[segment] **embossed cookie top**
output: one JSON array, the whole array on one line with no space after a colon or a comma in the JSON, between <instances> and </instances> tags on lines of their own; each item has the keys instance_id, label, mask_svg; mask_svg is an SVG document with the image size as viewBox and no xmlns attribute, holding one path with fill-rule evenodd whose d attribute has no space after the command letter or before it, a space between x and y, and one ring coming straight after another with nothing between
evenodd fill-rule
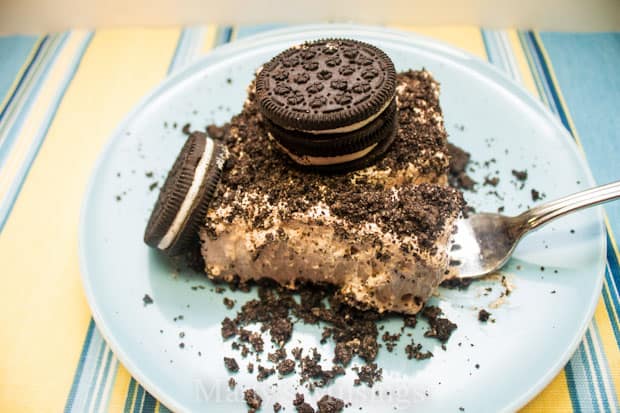
<instances>
[{"instance_id":1,"label":"embossed cookie top","mask_svg":"<svg viewBox=\"0 0 620 413\"><path fill-rule=\"evenodd\" d=\"M342 39L325 39L296 46L282 52L265 65L257 76L256 90L260 108L265 116L282 127L307 131L324 130L343 127L362 121L383 110L393 98L395 92L396 76L393 63L384 52L372 45L354 40Z\"/></svg>"}]
</instances>

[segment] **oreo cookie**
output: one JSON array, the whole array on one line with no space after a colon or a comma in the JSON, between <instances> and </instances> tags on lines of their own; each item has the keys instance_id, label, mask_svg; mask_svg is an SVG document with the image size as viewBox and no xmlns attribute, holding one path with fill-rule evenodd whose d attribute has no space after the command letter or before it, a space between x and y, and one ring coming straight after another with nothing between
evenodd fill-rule
<instances>
[{"instance_id":1,"label":"oreo cookie","mask_svg":"<svg viewBox=\"0 0 620 413\"><path fill-rule=\"evenodd\" d=\"M346 39L325 39L299 45L282 52L262 67L256 78L256 94L259 108L280 148L298 163L307 166L326 166L347 163L361 158L373 152L388 135L386 125L395 119L395 98L396 74L393 63L383 51L367 43Z\"/></svg>"},{"instance_id":2,"label":"oreo cookie","mask_svg":"<svg viewBox=\"0 0 620 413\"><path fill-rule=\"evenodd\" d=\"M365 152L362 156L354 157L349 160L334 164L324 164L306 165L302 166L298 162L297 164L306 170L323 174L342 174L369 167L377 163L388 151L397 135L398 122L396 118L391 121L386 123L383 132L385 134L384 138L372 146L370 150Z\"/></svg>"},{"instance_id":3,"label":"oreo cookie","mask_svg":"<svg viewBox=\"0 0 620 413\"><path fill-rule=\"evenodd\" d=\"M170 257L184 253L198 236L197 228L203 221L215 189L220 180L222 171L228 155L227 149L221 142L213 140L200 132L194 132L188 138L176 159L160 191L159 196L149 219L144 236L145 243L162 251Z\"/></svg>"},{"instance_id":4,"label":"oreo cookie","mask_svg":"<svg viewBox=\"0 0 620 413\"><path fill-rule=\"evenodd\" d=\"M331 163L330 158L346 156L372 147L379 142L386 138L396 117L396 102L394 99L387 109L375 120L362 128L349 133L317 135L285 129L268 120L265 122L267 130L272 138L289 152L295 156L309 159L315 157L325 158L324 162ZM312 164L312 162L298 161L302 164Z\"/></svg>"}]
</instances>

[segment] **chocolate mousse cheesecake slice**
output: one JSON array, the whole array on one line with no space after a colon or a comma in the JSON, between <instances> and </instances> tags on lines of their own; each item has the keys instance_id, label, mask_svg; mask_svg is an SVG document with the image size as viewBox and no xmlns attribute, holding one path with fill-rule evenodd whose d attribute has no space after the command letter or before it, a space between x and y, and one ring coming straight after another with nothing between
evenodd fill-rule
<instances>
[{"instance_id":1,"label":"chocolate mousse cheesecake slice","mask_svg":"<svg viewBox=\"0 0 620 413\"><path fill-rule=\"evenodd\" d=\"M232 119L223 140L228 148L229 158L213 196L200 233L206 274L211 278L229 281L245 281L269 278L292 289L301 282L331 283L340 287L342 294L357 306L414 314L418 311L443 279L448 266L447 246L455 221L461 212L464 203L460 192L447 186L448 159L447 138L439 105L439 86L427 71L410 71L398 75L396 87L396 116L398 124L394 132L394 140L381 160L366 168L340 175L318 174L292 167L290 157L282 152L268 135L268 124L257 103L255 89L252 85L243 111Z\"/></svg>"}]
</instances>

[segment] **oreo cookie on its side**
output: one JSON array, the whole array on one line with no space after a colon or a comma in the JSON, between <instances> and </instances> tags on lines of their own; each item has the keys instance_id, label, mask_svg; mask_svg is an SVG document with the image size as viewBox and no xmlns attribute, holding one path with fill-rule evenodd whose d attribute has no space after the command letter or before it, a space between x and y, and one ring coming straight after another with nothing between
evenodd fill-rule
<instances>
[{"instance_id":1,"label":"oreo cookie on its side","mask_svg":"<svg viewBox=\"0 0 620 413\"><path fill-rule=\"evenodd\" d=\"M162 251L170 257L184 253L193 241L197 240L197 229L204 218L215 189L220 180L223 167L228 155L226 147L220 141L215 141L200 132L194 132L188 138L176 159L160 191L159 196L149 219L144 236L145 243Z\"/></svg>"}]
</instances>

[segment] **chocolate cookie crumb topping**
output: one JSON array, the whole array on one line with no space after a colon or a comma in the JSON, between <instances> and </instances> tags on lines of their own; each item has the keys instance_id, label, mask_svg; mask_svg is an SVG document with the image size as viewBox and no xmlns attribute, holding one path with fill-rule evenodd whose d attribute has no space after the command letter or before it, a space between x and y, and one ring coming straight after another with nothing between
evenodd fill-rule
<instances>
[{"instance_id":1,"label":"chocolate cookie crumb topping","mask_svg":"<svg viewBox=\"0 0 620 413\"><path fill-rule=\"evenodd\" d=\"M261 407L262 403L262 398L257 394L255 390L251 389L248 389L244 391L244 398L248 407L250 408L249 411L253 413Z\"/></svg>"},{"instance_id":2,"label":"chocolate cookie crumb topping","mask_svg":"<svg viewBox=\"0 0 620 413\"><path fill-rule=\"evenodd\" d=\"M324 395L317 403L318 409L318 413L336 413L341 412L344 408L344 404L343 400L333 397L329 395Z\"/></svg>"},{"instance_id":3,"label":"chocolate cookie crumb topping","mask_svg":"<svg viewBox=\"0 0 620 413\"><path fill-rule=\"evenodd\" d=\"M481 309L478 314L478 319L479 321L484 322L488 321L489 317L490 317L491 313L490 313L484 309Z\"/></svg>"},{"instance_id":4,"label":"chocolate cookie crumb topping","mask_svg":"<svg viewBox=\"0 0 620 413\"><path fill-rule=\"evenodd\" d=\"M224 357L224 362L227 369L232 372L236 372L239 371L239 367L235 359L233 358Z\"/></svg>"},{"instance_id":5,"label":"chocolate cookie crumb topping","mask_svg":"<svg viewBox=\"0 0 620 413\"><path fill-rule=\"evenodd\" d=\"M145 294L142 300L143 301L143 305L146 306L151 304L155 301L149 296L151 295Z\"/></svg>"},{"instance_id":6,"label":"chocolate cookie crumb topping","mask_svg":"<svg viewBox=\"0 0 620 413\"><path fill-rule=\"evenodd\" d=\"M523 181L527 180L528 175L527 170L520 171L512 169L512 175L519 181Z\"/></svg>"}]
</instances>

